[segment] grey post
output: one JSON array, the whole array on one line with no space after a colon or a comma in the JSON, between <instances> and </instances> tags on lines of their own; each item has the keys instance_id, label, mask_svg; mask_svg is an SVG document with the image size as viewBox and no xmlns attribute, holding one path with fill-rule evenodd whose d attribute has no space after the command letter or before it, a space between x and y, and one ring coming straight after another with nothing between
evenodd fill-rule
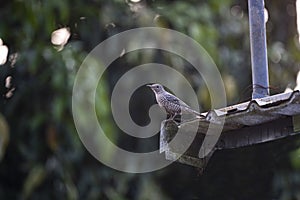
<instances>
[{"instance_id":1,"label":"grey post","mask_svg":"<svg viewBox=\"0 0 300 200\"><path fill-rule=\"evenodd\" d=\"M252 99L265 97L269 95L269 87L268 70L266 40L266 27L264 17L264 0L248 0L249 19L250 35L251 56L252 70L252 80L253 88Z\"/></svg>"}]
</instances>

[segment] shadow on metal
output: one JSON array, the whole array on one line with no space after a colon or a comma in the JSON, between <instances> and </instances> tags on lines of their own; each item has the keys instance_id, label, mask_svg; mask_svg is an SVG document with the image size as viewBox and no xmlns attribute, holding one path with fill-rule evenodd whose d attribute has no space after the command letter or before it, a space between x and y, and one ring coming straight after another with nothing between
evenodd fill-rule
<instances>
[{"instance_id":1,"label":"shadow on metal","mask_svg":"<svg viewBox=\"0 0 300 200\"><path fill-rule=\"evenodd\" d=\"M296 91L289 93L284 93L257 99L220 109L212 110L206 113L200 113L206 117L177 125L173 120L166 120L162 122L160 136L160 153L164 152L167 160L177 161L189 165L204 169L208 161L216 150L229 149L238 148L261 143L268 142L296 134L300 134L300 91ZM221 135L214 149L204 158L199 158L198 154L210 122L217 124L223 116L226 120ZM177 132L179 127L185 132L189 134L189 130L195 130L195 125L198 130L195 139L186 152L181 156L173 149L168 145Z\"/></svg>"}]
</instances>

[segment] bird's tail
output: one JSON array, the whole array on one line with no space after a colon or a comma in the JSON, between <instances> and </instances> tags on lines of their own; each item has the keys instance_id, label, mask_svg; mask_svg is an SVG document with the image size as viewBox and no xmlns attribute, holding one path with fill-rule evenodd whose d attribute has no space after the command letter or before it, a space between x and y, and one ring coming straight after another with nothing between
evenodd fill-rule
<instances>
[{"instance_id":1,"label":"bird's tail","mask_svg":"<svg viewBox=\"0 0 300 200\"><path fill-rule=\"evenodd\" d=\"M189 107L182 107L181 109L183 113L192 114L196 115L196 118L205 118L205 116L204 116L198 112L194 110Z\"/></svg>"}]
</instances>

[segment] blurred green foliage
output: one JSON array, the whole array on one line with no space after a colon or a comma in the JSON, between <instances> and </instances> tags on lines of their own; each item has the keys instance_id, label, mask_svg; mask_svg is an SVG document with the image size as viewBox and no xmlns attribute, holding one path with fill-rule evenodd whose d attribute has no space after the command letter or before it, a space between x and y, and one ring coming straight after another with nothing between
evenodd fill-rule
<instances>
[{"instance_id":1,"label":"blurred green foliage","mask_svg":"<svg viewBox=\"0 0 300 200\"><path fill-rule=\"evenodd\" d=\"M9 130L8 125L6 121L2 115L0 115L0 161L1 161L5 153L7 145L9 141Z\"/></svg>"},{"instance_id":2,"label":"blurred green foliage","mask_svg":"<svg viewBox=\"0 0 300 200\"><path fill-rule=\"evenodd\" d=\"M9 48L9 61L0 68L0 91L2 96L0 102L0 199L162 199L299 199L300 173L299 162L299 139L295 138L238 150L216 153L202 177L195 169L175 163L161 171L140 175L121 173L104 166L93 158L82 145L73 123L71 107L72 89L75 74L86 55L99 43L109 37L122 31L137 27L153 26L169 28L182 32L195 39L207 50L218 66L225 84L229 105L251 98L249 87L251 80L247 9L247 2L230 0L190 1L177 0L173 1L154 0L136 3L120 0L105 1L101 0L68 0L62 1L32 0L28 1L16 0L3 0L0 10L0 37ZM287 86L294 87L300 59L300 49L296 29L295 1L266 1L266 6L269 12L269 20L267 24L268 50L270 78L273 93L282 92ZM121 74L133 66L151 61L157 54L151 52L147 54L130 54L116 63L109 69L97 94L97 113L112 140L121 144L125 147L139 151L141 147L137 142L124 137L115 125L110 114L110 97L111 89ZM183 61L162 54L159 61L174 66L187 77L198 91L199 98L205 111L210 108L209 96L202 79L188 70ZM69 27L71 31L71 38L63 50L57 51L50 42L52 31L63 27ZM153 99L149 99L135 109L133 117L146 123L148 119L142 111L147 103L154 103ZM5 80L8 75L12 75L12 88L5 88ZM4 96L14 87L13 96L9 98ZM157 146L157 141L152 142L147 146ZM150 92L140 97L144 99Z\"/></svg>"}]
</instances>

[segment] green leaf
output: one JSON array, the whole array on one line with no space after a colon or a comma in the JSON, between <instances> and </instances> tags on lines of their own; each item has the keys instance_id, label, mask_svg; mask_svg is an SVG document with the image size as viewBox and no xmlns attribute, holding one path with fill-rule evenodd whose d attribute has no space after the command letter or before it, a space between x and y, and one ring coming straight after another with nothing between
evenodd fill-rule
<instances>
[{"instance_id":1,"label":"green leaf","mask_svg":"<svg viewBox=\"0 0 300 200\"><path fill-rule=\"evenodd\" d=\"M25 181L23 186L23 190L22 195L24 199L28 199L34 190L42 183L45 178L46 174L46 171L44 167L40 165L36 165L33 169L31 169Z\"/></svg>"}]
</instances>

